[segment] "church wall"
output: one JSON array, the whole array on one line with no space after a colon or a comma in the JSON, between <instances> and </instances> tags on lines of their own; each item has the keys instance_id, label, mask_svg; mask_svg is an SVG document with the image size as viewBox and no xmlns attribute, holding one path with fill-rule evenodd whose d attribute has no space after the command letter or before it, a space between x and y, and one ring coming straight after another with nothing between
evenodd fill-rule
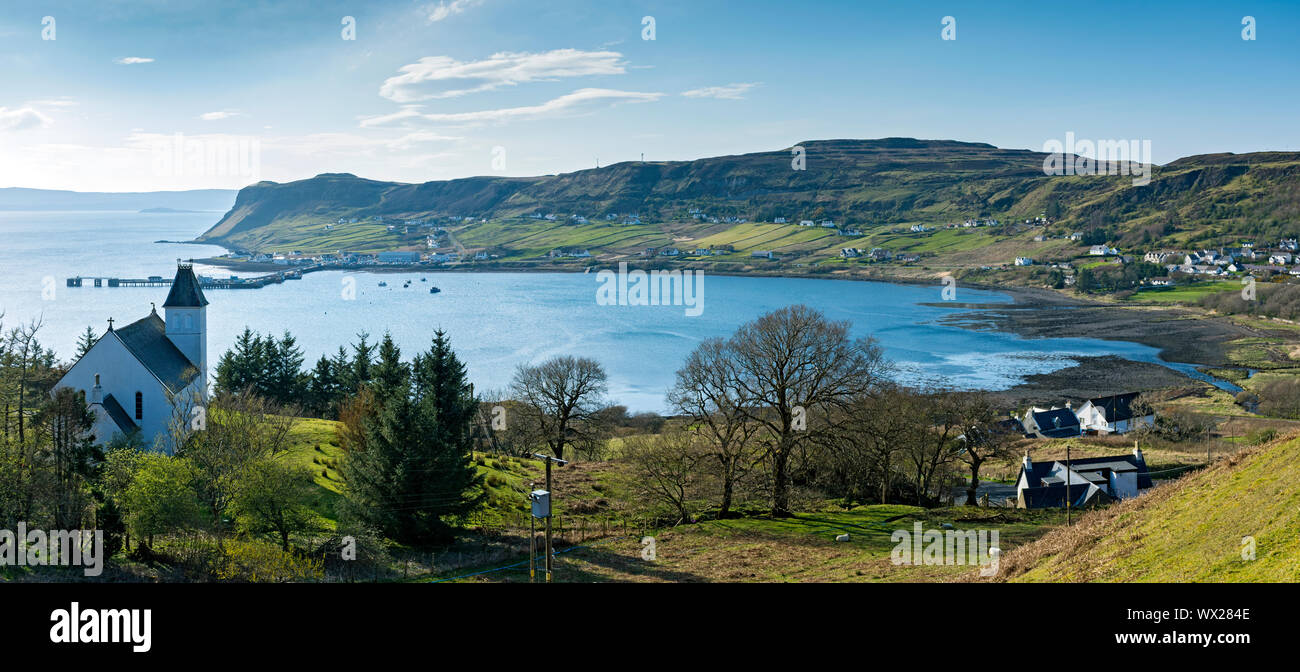
<instances>
[{"instance_id":1,"label":"church wall","mask_svg":"<svg viewBox=\"0 0 1300 672\"><path fill-rule=\"evenodd\" d=\"M113 395L133 420L135 416L135 392L143 392L143 420L134 420L140 427L146 444L152 445L154 438L161 435L165 438L167 424L170 418L171 406L162 384L134 356L118 338L110 333L101 338L89 352L68 371L58 385L85 391L87 403L91 402L95 374L100 374L103 396Z\"/></svg>"}]
</instances>

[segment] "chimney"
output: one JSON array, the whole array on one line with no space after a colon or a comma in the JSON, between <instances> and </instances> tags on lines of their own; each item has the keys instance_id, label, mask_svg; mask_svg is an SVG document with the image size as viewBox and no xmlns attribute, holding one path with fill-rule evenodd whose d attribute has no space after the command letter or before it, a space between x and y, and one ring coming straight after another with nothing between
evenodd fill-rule
<instances>
[{"instance_id":1,"label":"chimney","mask_svg":"<svg viewBox=\"0 0 1300 672\"><path fill-rule=\"evenodd\" d=\"M1141 465L1145 465L1144 457L1142 452L1135 441L1135 446L1133 450L1133 455Z\"/></svg>"},{"instance_id":2,"label":"chimney","mask_svg":"<svg viewBox=\"0 0 1300 672\"><path fill-rule=\"evenodd\" d=\"M1023 458L1022 463L1024 469L1027 473L1032 470L1033 464L1031 460L1030 455L1027 449Z\"/></svg>"},{"instance_id":3,"label":"chimney","mask_svg":"<svg viewBox=\"0 0 1300 672\"><path fill-rule=\"evenodd\" d=\"M96 373L94 377L95 383L92 389L90 404L93 405L98 405L102 404L102 388L100 382L100 374Z\"/></svg>"}]
</instances>

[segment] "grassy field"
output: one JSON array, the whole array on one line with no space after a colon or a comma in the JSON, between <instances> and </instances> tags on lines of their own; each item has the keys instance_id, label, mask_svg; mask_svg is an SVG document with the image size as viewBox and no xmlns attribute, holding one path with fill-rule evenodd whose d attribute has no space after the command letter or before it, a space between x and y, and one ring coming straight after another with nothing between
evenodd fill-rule
<instances>
[{"instance_id":1,"label":"grassy field","mask_svg":"<svg viewBox=\"0 0 1300 672\"><path fill-rule=\"evenodd\" d=\"M1242 285L1238 279L1203 282L1185 286L1153 287L1144 288L1133 294L1128 300L1136 303L1159 304L1169 304L1174 303L1191 304L1195 303L1205 296L1226 291L1241 291Z\"/></svg>"},{"instance_id":2,"label":"grassy field","mask_svg":"<svg viewBox=\"0 0 1300 672\"><path fill-rule=\"evenodd\" d=\"M1300 579L1300 535L1300 491L1293 487L1300 472L1300 440L1294 435L1217 461L1210 467L1117 505L1088 514L1074 527L1057 531L1004 557L1004 578L1017 581L1294 582Z\"/></svg>"},{"instance_id":3,"label":"grassy field","mask_svg":"<svg viewBox=\"0 0 1300 672\"><path fill-rule=\"evenodd\" d=\"M629 225L614 223L595 222L581 225L528 220L494 220L486 222L474 223L456 230L455 235L462 244L471 249L491 247L508 251L504 259L523 259L543 257L553 250L561 248L589 249L593 255L602 250L630 251L670 244L671 239L656 226L647 224Z\"/></svg>"},{"instance_id":4,"label":"grassy field","mask_svg":"<svg viewBox=\"0 0 1300 672\"><path fill-rule=\"evenodd\" d=\"M757 517L711 521L646 532L654 538L655 560L643 559L645 547L639 534L586 543L557 555L555 582L837 582L942 581L954 579L971 569L963 565L894 565L890 554L897 544L890 537L896 529L912 532L914 523L921 522L924 530L937 529L947 522L957 530L973 529L998 530L1000 549L1011 549L1033 541L1063 523L1064 515L1058 512L955 508L930 510L903 505L872 505L848 510L801 513L786 519ZM467 582L528 582L527 563L521 566L462 579ZM848 533L849 542L836 542L835 536Z\"/></svg>"},{"instance_id":5,"label":"grassy field","mask_svg":"<svg viewBox=\"0 0 1300 672\"><path fill-rule=\"evenodd\" d=\"M258 252L284 252L299 251L305 254L332 253L339 251L369 253L423 246L424 235L415 232L403 235L400 230L389 232L386 225L373 222L362 222L347 224L335 224L333 219L315 216L294 216L280 219L269 225L241 235L238 242L241 247ZM333 225L333 230L324 230L327 224Z\"/></svg>"},{"instance_id":6,"label":"grassy field","mask_svg":"<svg viewBox=\"0 0 1300 672\"><path fill-rule=\"evenodd\" d=\"M467 521L471 527L487 528L526 524L528 507L526 493L531 489L542 486L545 480L543 464L534 460L479 452L473 455L475 467L483 477L488 499L484 507ZM296 421L290 435L290 447L280 458L289 464L304 466L312 471L318 491L312 505L314 510L324 518L328 529L334 529L336 522L335 510L345 487L338 467L344 456L336 435L337 421L303 418ZM614 512L609 493L617 486L615 470L606 462L578 462L563 469L556 469L553 475L555 489L566 496L556 504L556 514L562 516L611 516Z\"/></svg>"}]
</instances>

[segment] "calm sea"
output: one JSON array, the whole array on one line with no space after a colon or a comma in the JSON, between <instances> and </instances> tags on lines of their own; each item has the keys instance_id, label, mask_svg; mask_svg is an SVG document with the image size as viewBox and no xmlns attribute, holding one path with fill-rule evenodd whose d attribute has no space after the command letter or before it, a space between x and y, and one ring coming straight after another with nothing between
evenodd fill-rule
<instances>
[{"instance_id":1,"label":"calm sea","mask_svg":"<svg viewBox=\"0 0 1300 672\"><path fill-rule=\"evenodd\" d=\"M435 328L447 331L479 390L504 388L516 366L562 353L592 357L602 363L610 376L610 397L634 410L664 410L664 394L684 357L704 338L729 335L740 324L781 306L804 302L833 318L852 320L856 334L876 336L909 379L944 379L951 385L995 389L1013 386L1026 375L1053 371L1074 364L1072 357L1109 354L1158 363L1157 350L1140 344L1086 339L1022 339L1011 334L969 330L938 323L958 308L919 305L940 300L940 288L831 280L708 276L704 282L704 312L691 318L681 306L597 306L597 275L522 273L416 273L382 274L323 272L259 290L209 290L209 366L246 326L261 332L292 332L311 363L366 331L374 338L389 331L407 355L427 347ZM157 243L153 241L193 239L221 217L219 213L143 214L131 212L0 212L0 308L6 328L38 318L44 322L41 340L66 359L74 353L76 337L88 324L101 334L111 316L119 326L148 315L151 303L163 304L166 288L66 288L65 279L74 275L123 277L172 276L177 258L210 257L225 252L216 246ZM1006 294L958 288L959 302L1009 302ZM225 277L231 271L199 265L200 274ZM349 277L356 288L356 300L343 300ZM443 290L429 295L431 284Z\"/></svg>"}]
</instances>

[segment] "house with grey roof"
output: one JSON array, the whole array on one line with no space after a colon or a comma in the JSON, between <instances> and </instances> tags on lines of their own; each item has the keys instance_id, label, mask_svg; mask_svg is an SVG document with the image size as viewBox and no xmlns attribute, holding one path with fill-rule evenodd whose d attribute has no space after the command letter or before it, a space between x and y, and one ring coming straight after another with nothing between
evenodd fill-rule
<instances>
[{"instance_id":1,"label":"house with grey roof","mask_svg":"<svg viewBox=\"0 0 1300 672\"><path fill-rule=\"evenodd\" d=\"M1146 409L1134 409L1134 403L1140 394L1136 392L1093 398L1085 402L1076 413L1083 431L1105 434L1121 434L1154 423L1154 413Z\"/></svg>"},{"instance_id":2,"label":"house with grey roof","mask_svg":"<svg viewBox=\"0 0 1300 672\"><path fill-rule=\"evenodd\" d=\"M1153 485L1141 450L1135 447L1131 455L1034 462L1026 451L1017 480L1017 508L1039 508L1064 507L1068 502L1071 507L1085 507L1137 496Z\"/></svg>"},{"instance_id":3,"label":"house with grey roof","mask_svg":"<svg viewBox=\"0 0 1300 672\"><path fill-rule=\"evenodd\" d=\"M110 316L107 330L58 382L54 388L68 387L82 392L96 420L92 430L94 443L105 444L115 436L137 434L143 445L170 452L169 423L173 417L189 419L206 397L207 377L206 299L191 264L178 262L177 272L164 303L162 317L154 307L148 316L121 327L115 327Z\"/></svg>"},{"instance_id":4,"label":"house with grey roof","mask_svg":"<svg viewBox=\"0 0 1300 672\"><path fill-rule=\"evenodd\" d=\"M1035 407L1030 409L1021 421L1026 435L1041 438L1068 438L1082 435L1079 419L1067 402L1065 407L1054 407L1047 409Z\"/></svg>"}]
</instances>

